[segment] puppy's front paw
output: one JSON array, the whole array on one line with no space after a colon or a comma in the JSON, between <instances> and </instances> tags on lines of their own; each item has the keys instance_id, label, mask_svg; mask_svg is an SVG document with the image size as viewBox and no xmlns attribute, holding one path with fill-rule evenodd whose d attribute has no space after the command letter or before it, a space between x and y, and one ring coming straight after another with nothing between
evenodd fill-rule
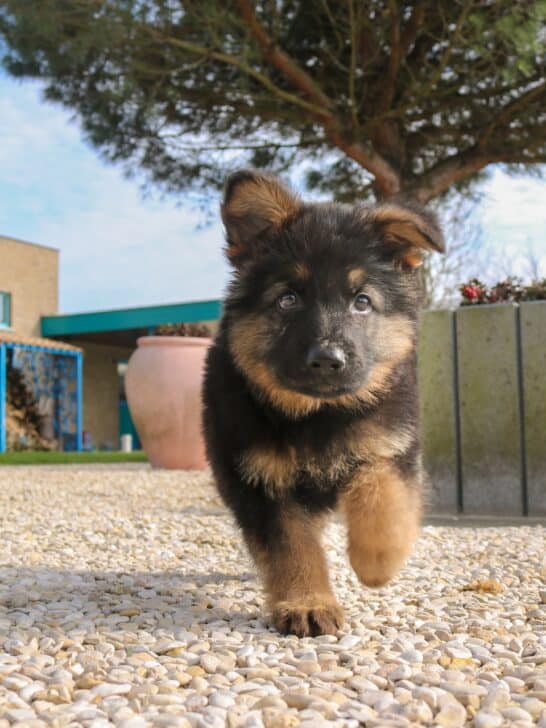
<instances>
[{"instance_id":1,"label":"puppy's front paw","mask_svg":"<svg viewBox=\"0 0 546 728\"><path fill-rule=\"evenodd\" d=\"M396 576L402 567L408 555L409 547L407 548L398 548L378 550L370 550L360 553L349 550L350 563L362 584L369 587L379 587L383 586Z\"/></svg>"},{"instance_id":2,"label":"puppy's front paw","mask_svg":"<svg viewBox=\"0 0 546 728\"><path fill-rule=\"evenodd\" d=\"M334 634L343 626L343 613L340 606L333 597L326 597L320 596L302 598L302 602L294 601L286 601L275 603L272 617L275 628L283 634L294 634L300 637L309 636L318 636L324 634Z\"/></svg>"}]
</instances>

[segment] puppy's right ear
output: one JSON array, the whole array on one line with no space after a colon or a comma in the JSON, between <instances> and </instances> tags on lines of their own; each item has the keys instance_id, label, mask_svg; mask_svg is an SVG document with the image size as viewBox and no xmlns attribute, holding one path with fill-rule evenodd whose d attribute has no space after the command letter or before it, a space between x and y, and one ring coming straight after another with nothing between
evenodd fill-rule
<instances>
[{"instance_id":1,"label":"puppy's right ear","mask_svg":"<svg viewBox=\"0 0 546 728\"><path fill-rule=\"evenodd\" d=\"M229 177L226 184L221 212L226 231L227 242L226 255L234 266L239 267L250 258L261 236L271 229L280 228L287 219L297 214L301 206L299 198L276 178L270 175L252 170L240 170Z\"/></svg>"}]
</instances>

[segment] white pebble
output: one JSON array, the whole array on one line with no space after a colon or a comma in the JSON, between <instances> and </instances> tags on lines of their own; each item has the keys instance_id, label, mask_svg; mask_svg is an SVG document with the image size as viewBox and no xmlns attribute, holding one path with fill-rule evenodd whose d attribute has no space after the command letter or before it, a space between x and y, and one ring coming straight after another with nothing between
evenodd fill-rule
<instances>
[{"instance_id":1,"label":"white pebble","mask_svg":"<svg viewBox=\"0 0 546 728\"><path fill-rule=\"evenodd\" d=\"M208 699L210 705L216 706L222 708L228 708L235 704L235 697L228 692L224 691L218 691L211 694Z\"/></svg>"},{"instance_id":2,"label":"white pebble","mask_svg":"<svg viewBox=\"0 0 546 728\"><path fill-rule=\"evenodd\" d=\"M347 680L353 676L352 671L346 668L339 667L332 670L326 670L322 672L316 674L316 677L323 681L334 682L343 681Z\"/></svg>"},{"instance_id":3,"label":"white pebble","mask_svg":"<svg viewBox=\"0 0 546 728\"><path fill-rule=\"evenodd\" d=\"M435 717L435 722L445 728L456 728L465 724L466 718L466 711L463 706L458 703L451 703L445 705Z\"/></svg>"},{"instance_id":4,"label":"white pebble","mask_svg":"<svg viewBox=\"0 0 546 728\"><path fill-rule=\"evenodd\" d=\"M511 721L521 721L532 722L532 718L530 714L526 711L520 708L516 707L508 707L501 710L502 715L507 719Z\"/></svg>"},{"instance_id":5,"label":"white pebble","mask_svg":"<svg viewBox=\"0 0 546 728\"><path fill-rule=\"evenodd\" d=\"M400 657L405 661L411 663L423 663L423 655L421 651L415 650L408 650L401 653Z\"/></svg>"},{"instance_id":6,"label":"white pebble","mask_svg":"<svg viewBox=\"0 0 546 728\"><path fill-rule=\"evenodd\" d=\"M402 664L389 673L388 674L389 679L393 681L397 681L406 679L411 677L412 673L412 669L408 665Z\"/></svg>"},{"instance_id":7,"label":"white pebble","mask_svg":"<svg viewBox=\"0 0 546 728\"><path fill-rule=\"evenodd\" d=\"M358 645L362 642L362 638L357 635L347 634L342 637L339 641L339 646L345 649L350 650Z\"/></svg>"},{"instance_id":8,"label":"white pebble","mask_svg":"<svg viewBox=\"0 0 546 728\"><path fill-rule=\"evenodd\" d=\"M130 692L132 688L132 685L128 683L124 684L102 683L97 685L90 690L91 694L102 698L113 695L122 695Z\"/></svg>"},{"instance_id":9,"label":"white pebble","mask_svg":"<svg viewBox=\"0 0 546 728\"><path fill-rule=\"evenodd\" d=\"M479 710L474 717L474 722L475 728L498 728L502 725L503 721L502 715L496 712L491 712L484 710Z\"/></svg>"},{"instance_id":10,"label":"white pebble","mask_svg":"<svg viewBox=\"0 0 546 728\"><path fill-rule=\"evenodd\" d=\"M135 717L128 718L117 723L118 728L145 728L149 725L148 721L144 718L140 716L133 716Z\"/></svg>"},{"instance_id":11,"label":"white pebble","mask_svg":"<svg viewBox=\"0 0 546 728\"><path fill-rule=\"evenodd\" d=\"M546 703L534 697L531 697L524 700L520 703L520 707L528 713L535 719L539 718L543 711L546 711Z\"/></svg>"},{"instance_id":12,"label":"white pebble","mask_svg":"<svg viewBox=\"0 0 546 728\"><path fill-rule=\"evenodd\" d=\"M467 648L463 646L456 644L446 644L446 652L450 657L455 658L463 659L472 657L471 651Z\"/></svg>"},{"instance_id":13,"label":"white pebble","mask_svg":"<svg viewBox=\"0 0 546 728\"><path fill-rule=\"evenodd\" d=\"M204 670L208 673L215 673L219 666L219 661L217 657L212 654L203 654L201 657L200 663Z\"/></svg>"}]
</instances>

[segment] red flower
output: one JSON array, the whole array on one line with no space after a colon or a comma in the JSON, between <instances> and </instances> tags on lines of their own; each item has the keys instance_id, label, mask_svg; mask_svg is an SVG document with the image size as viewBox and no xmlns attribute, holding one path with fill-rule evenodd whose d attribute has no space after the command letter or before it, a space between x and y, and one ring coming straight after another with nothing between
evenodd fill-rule
<instances>
[{"instance_id":1,"label":"red flower","mask_svg":"<svg viewBox=\"0 0 546 728\"><path fill-rule=\"evenodd\" d=\"M476 286L470 285L465 285L462 290L462 293L464 297L470 300L477 300L482 292L481 289Z\"/></svg>"}]
</instances>

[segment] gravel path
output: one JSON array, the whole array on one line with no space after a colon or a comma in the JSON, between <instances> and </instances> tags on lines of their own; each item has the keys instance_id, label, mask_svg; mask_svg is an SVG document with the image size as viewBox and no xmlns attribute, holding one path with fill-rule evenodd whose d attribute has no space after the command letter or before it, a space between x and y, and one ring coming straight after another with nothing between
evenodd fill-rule
<instances>
[{"instance_id":1,"label":"gravel path","mask_svg":"<svg viewBox=\"0 0 546 728\"><path fill-rule=\"evenodd\" d=\"M409 564L391 586L375 591L361 589L345 561L343 533L339 525L331 525L326 539L336 592L346 610L347 626L339 637L304 638L282 637L269 629L260 614L262 599L251 564L206 475L157 472L142 468L0 468L0 728L45 726L141 728L145 726L275 728L337 726L407 726L546 727L546 530L543 526L488 528L426 527Z\"/></svg>"}]
</instances>

